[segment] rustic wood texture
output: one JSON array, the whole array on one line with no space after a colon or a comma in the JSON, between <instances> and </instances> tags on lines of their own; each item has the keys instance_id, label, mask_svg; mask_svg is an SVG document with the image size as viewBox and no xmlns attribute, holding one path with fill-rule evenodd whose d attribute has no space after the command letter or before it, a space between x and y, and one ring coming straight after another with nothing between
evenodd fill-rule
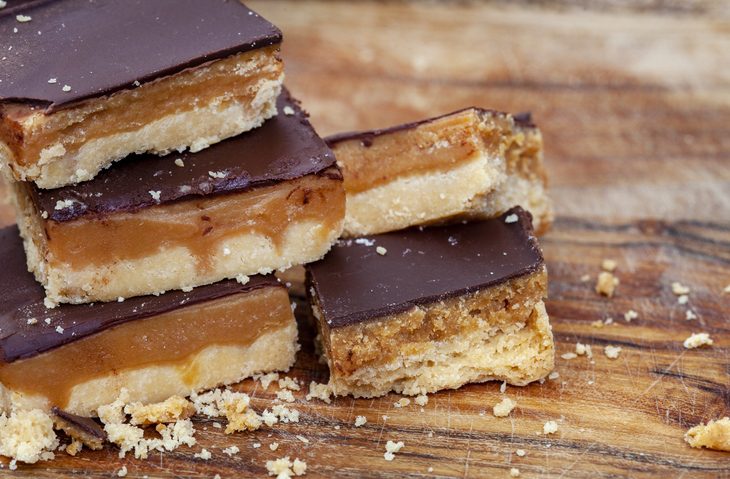
<instances>
[{"instance_id":1,"label":"rustic wood texture","mask_svg":"<svg viewBox=\"0 0 730 479\"><path fill-rule=\"evenodd\" d=\"M115 447L71 457L59 452L56 460L8 471L6 459L0 474L37 477L84 475L113 477L125 465L130 477L230 477L267 476L265 461L287 456L307 461L307 477L509 477L510 467L519 468L522 477L730 477L730 453L691 448L682 440L687 428L730 415L730 294L722 294L730 278L730 23L721 3L699 2L698 12L606 9L585 12L564 3L560 10L475 3L301 2L254 2L249 4L284 30L287 84L311 114L312 122L321 134L393 125L473 105L514 112L529 110L544 133L547 165L558 216L552 232L541 238L550 273L548 308L556 339L558 378L520 388L488 383L430 395L427 406L394 407L398 394L375 399L338 398L331 404L304 400L305 390L294 393L301 422L265 427L258 432L226 435L210 419L196 418L198 445L169 453L152 453L149 460L118 459ZM300 319L302 350L290 375L305 383L327 381L327 370L314 355L298 271L290 274ZM619 284L615 298L600 297L593 289L603 258L616 259ZM274 384L265 390L249 379L235 387L252 395L255 409L270 408L278 389ZM709 332L714 345L689 351L681 344L692 332ZM518 405L508 418L494 418L491 408L505 397L515 399ZM561 359L578 342L592 346L594 358ZM691 288L688 304L680 305L670 286L675 280ZM387 440L406 443L391 463L383 459ZM0 226L14 221L9 206L1 206ZM548 420L558 422L555 435L538 434ZM605 357L607 344L623 348L616 360ZM214 455L208 462L192 456L204 447ZM231 458L221 450L234 444L242 450ZM622 314L634 309L639 317L628 323ZM358 415L368 418L366 426L354 427ZM592 323L610 318L614 321L599 328ZM698 318L686 321L688 309Z\"/></svg>"}]
</instances>

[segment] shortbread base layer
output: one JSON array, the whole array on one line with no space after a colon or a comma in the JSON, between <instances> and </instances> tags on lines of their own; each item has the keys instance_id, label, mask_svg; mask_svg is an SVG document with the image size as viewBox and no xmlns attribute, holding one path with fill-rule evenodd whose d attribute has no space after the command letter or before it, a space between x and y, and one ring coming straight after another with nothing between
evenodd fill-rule
<instances>
[{"instance_id":1,"label":"shortbread base layer","mask_svg":"<svg viewBox=\"0 0 730 479\"><path fill-rule=\"evenodd\" d=\"M343 171L347 193L347 209L343 237L356 237L393 231L416 225L440 224L468 218L492 218L519 204L532 213L536 234L548 231L554 216L551 200L546 195L546 175L542 160L542 138L538 128L521 126L510 116L481 110L469 109L439 118L428 120L412 126L398 127L375 134L353 134L352 138L328 140Z\"/></svg>"},{"instance_id":2,"label":"shortbread base layer","mask_svg":"<svg viewBox=\"0 0 730 479\"><path fill-rule=\"evenodd\" d=\"M283 80L283 64L278 55L278 44L251 52L241 53L227 59L217 61L99 99L83 102L77 107L65 109L47 115L39 108L23 104L0 105L0 164L7 177L20 181L33 181L41 188L55 188L92 179L98 172L130 154L149 152L162 155L175 151L199 151L213 144L257 127L277 113L276 100L280 93Z\"/></svg>"},{"instance_id":3,"label":"shortbread base layer","mask_svg":"<svg viewBox=\"0 0 730 479\"><path fill-rule=\"evenodd\" d=\"M121 212L98 218L85 218L64 222L42 219L29 195L27 184L14 181L11 185L30 270L45 287L49 306L61 303L80 303L108 301L213 283L223 279L253 274L264 274L320 259L340 236L345 210L345 196L342 179L335 167L320 174L313 174L244 192L149 207L136 212Z\"/></svg>"},{"instance_id":4,"label":"shortbread base layer","mask_svg":"<svg viewBox=\"0 0 730 479\"><path fill-rule=\"evenodd\" d=\"M54 406L80 416L95 416L97 407L113 402L124 387L128 389L132 402L152 403L162 401L173 395L186 396L194 392L237 382L259 372L286 371L292 366L298 349L297 328L286 289L277 287L260 289L204 303L150 318L123 324L30 358L0 364L0 404L5 412L12 408L49 410Z\"/></svg>"},{"instance_id":5,"label":"shortbread base layer","mask_svg":"<svg viewBox=\"0 0 730 479\"><path fill-rule=\"evenodd\" d=\"M457 388L467 383L498 380L521 386L545 377L554 367L554 344L548 317L542 299L546 293L547 274L544 268L537 272L482 291L414 308L406 312L344 327L330 329L317 304L317 299L313 298L313 313L317 321L330 371L329 386L334 394L372 397L386 394L390 391L411 395L435 392L442 389Z\"/></svg>"}]
</instances>

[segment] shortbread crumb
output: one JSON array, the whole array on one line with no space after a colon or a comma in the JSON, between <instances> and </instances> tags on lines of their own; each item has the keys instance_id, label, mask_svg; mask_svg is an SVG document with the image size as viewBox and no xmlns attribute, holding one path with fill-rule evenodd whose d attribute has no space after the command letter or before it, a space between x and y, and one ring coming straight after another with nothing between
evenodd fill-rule
<instances>
[{"instance_id":1,"label":"shortbread crumb","mask_svg":"<svg viewBox=\"0 0 730 479\"><path fill-rule=\"evenodd\" d=\"M505 223L514 223L518 221L518 219L519 219L517 214L512 214L505 217Z\"/></svg>"},{"instance_id":2,"label":"shortbread crumb","mask_svg":"<svg viewBox=\"0 0 730 479\"><path fill-rule=\"evenodd\" d=\"M695 313L691 310L687 310L685 316L686 320L692 320L697 319L697 317Z\"/></svg>"},{"instance_id":3,"label":"shortbread crumb","mask_svg":"<svg viewBox=\"0 0 730 479\"><path fill-rule=\"evenodd\" d=\"M524 457L526 455L526 451L522 449L518 449L516 452L517 455L521 457Z\"/></svg>"},{"instance_id":4,"label":"shortbread crumb","mask_svg":"<svg viewBox=\"0 0 730 479\"><path fill-rule=\"evenodd\" d=\"M604 350L606 356L610 359L616 359L618 356L622 348L609 345L607 345Z\"/></svg>"},{"instance_id":5,"label":"shortbread crumb","mask_svg":"<svg viewBox=\"0 0 730 479\"><path fill-rule=\"evenodd\" d=\"M277 442L273 442L269 447L271 451L276 451L278 449L279 445Z\"/></svg>"},{"instance_id":6,"label":"shortbread crumb","mask_svg":"<svg viewBox=\"0 0 730 479\"><path fill-rule=\"evenodd\" d=\"M175 165L179 167L184 167L184 161L181 159L179 158L174 161Z\"/></svg>"},{"instance_id":7,"label":"shortbread crumb","mask_svg":"<svg viewBox=\"0 0 730 479\"><path fill-rule=\"evenodd\" d=\"M604 295L610 298L614 296L615 290L619 283L619 279L615 277L611 272L604 271L599 274L596 286L595 287L595 291L600 294Z\"/></svg>"},{"instance_id":8,"label":"shortbread crumb","mask_svg":"<svg viewBox=\"0 0 730 479\"><path fill-rule=\"evenodd\" d=\"M423 394L418 396L414 399L414 403L419 406L424 406L428 404L428 400L429 400L427 395Z\"/></svg>"},{"instance_id":9,"label":"shortbread crumb","mask_svg":"<svg viewBox=\"0 0 730 479\"><path fill-rule=\"evenodd\" d=\"M520 476L520 471L516 468L511 468L509 472L510 476L515 478Z\"/></svg>"},{"instance_id":10,"label":"shortbread crumb","mask_svg":"<svg viewBox=\"0 0 730 479\"><path fill-rule=\"evenodd\" d=\"M394 402L394 407L399 408L405 407L409 405L410 403L410 399L405 398L401 398L400 400L395 403Z\"/></svg>"},{"instance_id":11,"label":"shortbread crumb","mask_svg":"<svg viewBox=\"0 0 730 479\"><path fill-rule=\"evenodd\" d=\"M236 445L229 447L222 450L222 452L228 455L228 456L232 456L240 452L240 450Z\"/></svg>"},{"instance_id":12,"label":"shortbread crumb","mask_svg":"<svg viewBox=\"0 0 730 479\"><path fill-rule=\"evenodd\" d=\"M145 405L139 403L130 404L124 407L124 413L131 415L130 423L134 425L145 425L161 423L171 423L182 419L186 419L194 415L196 410L193 404L186 399L180 396L172 396L165 401L160 403Z\"/></svg>"},{"instance_id":13,"label":"shortbread crumb","mask_svg":"<svg viewBox=\"0 0 730 479\"><path fill-rule=\"evenodd\" d=\"M312 398L316 398L321 400L330 405L331 401L330 396L332 394L328 384L322 384L312 381L310 384L309 394L305 395L307 400L311 400Z\"/></svg>"},{"instance_id":14,"label":"shortbread crumb","mask_svg":"<svg viewBox=\"0 0 730 479\"><path fill-rule=\"evenodd\" d=\"M687 295L679 295L677 298L677 303L681 305L687 304L689 300L689 296Z\"/></svg>"},{"instance_id":15,"label":"shortbread crumb","mask_svg":"<svg viewBox=\"0 0 730 479\"><path fill-rule=\"evenodd\" d=\"M690 292L690 288L684 286L678 282L673 282L671 285L672 292L677 296L688 295Z\"/></svg>"},{"instance_id":16,"label":"shortbread crumb","mask_svg":"<svg viewBox=\"0 0 730 479\"><path fill-rule=\"evenodd\" d=\"M295 399L291 391L287 390L282 390L284 391L277 391L276 395L278 399L290 403L295 401Z\"/></svg>"},{"instance_id":17,"label":"shortbread crumb","mask_svg":"<svg viewBox=\"0 0 730 479\"><path fill-rule=\"evenodd\" d=\"M397 442L397 443L389 440L386 445L386 451L384 455L385 460L391 461L395 458L394 454L400 451L404 447L404 443L401 441Z\"/></svg>"},{"instance_id":18,"label":"shortbread crumb","mask_svg":"<svg viewBox=\"0 0 730 479\"><path fill-rule=\"evenodd\" d=\"M697 448L705 447L711 449L726 451L730 452L730 417L726 417L717 421L709 421L707 425L701 424L692 428L685 434L684 438L692 447Z\"/></svg>"},{"instance_id":19,"label":"shortbread crumb","mask_svg":"<svg viewBox=\"0 0 730 479\"><path fill-rule=\"evenodd\" d=\"M556 432L557 432L558 427L556 421L550 421L546 422L543 428L543 433L546 434L552 434Z\"/></svg>"},{"instance_id":20,"label":"shortbread crumb","mask_svg":"<svg viewBox=\"0 0 730 479\"><path fill-rule=\"evenodd\" d=\"M576 354L572 352L569 352L562 355L561 356L562 359L568 360L573 359L577 357L577 354Z\"/></svg>"},{"instance_id":21,"label":"shortbread crumb","mask_svg":"<svg viewBox=\"0 0 730 479\"><path fill-rule=\"evenodd\" d=\"M65 448L65 452L73 457L83 449L83 444L80 440L73 439L71 443Z\"/></svg>"},{"instance_id":22,"label":"shortbread crumb","mask_svg":"<svg viewBox=\"0 0 730 479\"><path fill-rule=\"evenodd\" d=\"M280 389L287 389L296 391L300 391L300 387L296 378L286 377L278 380L278 384Z\"/></svg>"},{"instance_id":23,"label":"shortbread crumb","mask_svg":"<svg viewBox=\"0 0 730 479\"><path fill-rule=\"evenodd\" d=\"M552 372L548 375L548 379L552 380L555 379L559 378L560 376L558 372Z\"/></svg>"},{"instance_id":24,"label":"shortbread crumb","mask_svg":"<svg viewBox=\"0 0 730 479\"><path fill-rule=\"evenodd\" d=\"M126 476L128 471L127 470L126 466L124 466L117 472L117 476L120 477L124 477Z\"/></svg>"},{"instance_id":25,"label":"shortbread crumb","mask_svg":"<svg viewBox=\"0 0 730 479\"><path fill-rule=\"evenodd\" d=\"M585 345L581 343L577 343L576 346L575 353L578 355L586 355L587 358L590 359L593 357L592 348L590 345Z\"/></svg>"},{"instance_id":26,"label":"shortbread crumb","mask_svg":"<svg viewBox=\"0 0 730 479\"><path fill-rule=\"evenodd\" d=\"M615 270L617 266L617 262L615 260L609 259L604 259L601 265L602 269L608 272L611 272Z\"/></svg>"},{"instance_id":27,"label":"shortbread crumb","mask_svg":"<svg viewBox=\"0 0 730 479\"><path fill-rule=\"evenodd\" d=\"M377 246L379 247L376 247L376 252L380 255L384 255L387 253L387 249L381 246Z\"/></svg>"},{"instance_id":28,"label":"shortbread crumb","mask_svg":"<svg viewBox=\"0 0 730 479\"><path fill-rule=\"evenodd\" d=\"M589 282L591 278L592 277L588 274L585 274L581 276L580 279L581 282Z\"/></svg>"},{"instance_id":29,"label":"shortbread crumb","mask_svg":"<svg viewBox=\"0 0 730 479\"><path fill-rule=\"evenodd\" d=\"M208 460L211 459L212 455L211 453L204 448L203 448L200 453L196 453L195 452L194 457L199 458L204 460Z\"/></svg>"},{"instance_id":30,"label":"shortbread crumb","mask_svg":"<svg viewBox=\"0 0 730 479\"><path fill-rule=\"evenodd\" d=\"M626 322L630 322L634 319L637 319L639 315L638 314L637 312L633 310L630 310L624 314L624 319L625 317Z\"/></svg>"},{"instance_id":31,"label":"shortbread crumb","mask_svg":"<svg viewBox=\"0 0 730 479\"><path fill-rule=\"evenodd\" d=\"M265 374L257 374L253 376L254 380L258 380L265 391L271 383L279 380L279 374L275 372L271 373ZM247 278L248 281L248 277Z\"/></svg>"},{"instance_id":32,"label":"shortbread crumb","mask_svg":"<svg viewBox=\"0 0 730 479\"><path fill-rule=\"evenodd\" d=\"M365 425L367 422L367 420L365 416L357 416L355 422L355 426L358 427Z\"/></svg>"},{"instance_id":33,"label":"shortbread crumb","mask_svg":"<svg viewBox=\"0 0 730 479\"><path fill-rule=\"evenodd\" d=\"M493 407L493 412L494 416L499 417L505 417L509 415L512 410L516 407L516 403L509 398L504 398L502 401Z\"/></svg>"},{"instance_id":34,"label":"shortbread crumb","mask_svg":"<svg viewBox=\"0 0 730 479\"><path fill-rule=\"evenodd\" d=\"M300 476L306 473L306 463L297 459L293 462L290 461L289 456L272 461L267 461L266 464L267 471L270 476L277 476L277 479L284 479L292 477L294 475Z\"/></svg>"},{"instance_id":35,"label":"shortbread crumb","mask_svg":"<svg viewBox=\"0 0 730 479\"><path fill-rule=\"evenodd\" d=\"M684 341L684 347L688 349L698 348L704 345L708 345L709 346L713 344L713 340L710 338L708 333L694 333Z\"/></svg>"}]
</instances>

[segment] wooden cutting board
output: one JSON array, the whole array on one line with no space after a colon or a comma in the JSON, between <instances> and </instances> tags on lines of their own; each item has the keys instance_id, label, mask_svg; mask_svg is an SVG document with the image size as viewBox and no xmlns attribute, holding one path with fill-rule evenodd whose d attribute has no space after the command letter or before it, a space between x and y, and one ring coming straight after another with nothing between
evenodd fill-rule
<instances>
[{"instance_id":1,"label":"wooden cutting board","mask_svg":"<svg viewBox=\"0 0 730 479\"><path fill-rule=\"evenodd\" d=\"M518 468L522 477L730 477L730 453L691 448L682 440L687 428L730 415L730 294L722 294L730 279L730 19L722 3L695 2L693 8L669 10L610 10L608 1L586 12L565 1L559 10L452 2L303 2L291 1L249 3L284 31L288 88L302 100L320 134L393 125L474 105L512 112L531 110L544 135L546 160L558 216L552 232L540 239L549 266L549 311L557 348L556 378L521 388L488 383L430 395L426 406L395 407L399 394L375 399L338 398L331 404L305 400L305 389L294 394L301 421L227 436L208 418L195 418L198 445L168 453L153 453L148 460L120 459L112 446L97 452L85 450L74 458L60 452L55 460L9 471L4 458L0 475L47 477L84 475L114 477L124 465L128 477L266 477L265 461L287 456L307 461L307 477L509 477L510 468ZM301 327L302 350L290 375L303 383L327 381L327 368L317 362L302 296L301 270L289 272ZM614 299L598 295L593 289L603 259L615 259L620 282ZM255 410L272 406L278 386L265 389L248 379L235 387L252 395ZM715 344L690 351L681 344L693 332L708 332ZM517 408L506 418L493 417L492 407L506 397L516 400ZM593 358L562 359L578 342L592 346ZM689 303L680 305L670 286L676 281L690 288ZM392 462L384 461L385 443L390 440L406 444ZM14 222L10 207L0 206L0 226ZM608 359L603 350L608 345L622 348L616 359ZM540 434L546 421L557 421L557 433ZM193 456L204 448L213 454L208 462ZM235 444L241 451L230 457L221 450ZM355 416L365 416L368 424L355 428ZM639 315L629 323L623 317L630 309Z\"/></svg>"}]
</instances>

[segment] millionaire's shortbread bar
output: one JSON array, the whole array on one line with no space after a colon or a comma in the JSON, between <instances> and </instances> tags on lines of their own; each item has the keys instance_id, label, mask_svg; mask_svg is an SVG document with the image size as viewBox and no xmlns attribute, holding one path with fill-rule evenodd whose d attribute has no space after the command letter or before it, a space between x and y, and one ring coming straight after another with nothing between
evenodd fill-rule
<instances>
[{"instance_id":1,"label":"millionaire's shortbread bar","mask_svg":"<svg viewBox=\"0 0 730 479\"><path fill-rule=\"evenodd\" d=\"M255 373L288 370L293 363L297 349L297 329L286 287L272 275L251 277L243 282L228 280L187 292L173 291L157 296L138 297L119 302L59 306L50 310L45 307L43 288L26 269L22 243L16 226L0 229L0 347L0 411L37 408L47 412L54 406L67 412L83 416L94 416L99 406L112 403L124 388L129 392L131 401L146 403L162 401L174 395L186 396L193 392L239 381Z\"/></svg>"},{"instance_id":2,"label":"millionaire's shortbread bar","mask_svg":"<svg viewBox=\"0 0 730 479\"><path fill-rule=\"evenodd\" d=\"M249 274L263 274L322 258L340 234L345 212L345 196L342 177L331 151L317 135L296 101L284 90L278 102L279 114L258 128L195 153L174 154L163 157L148 155L128 157L86 183L45 191L28 182L10 182L11 195L17 207L18 223L25 242L29 268L46 288L49 306L59 303L80 303L106 301L197 286Z\"/></svg>"},{"instance_id":3,"label":"millionaire's shortbread bar","mask_svg":"<svg viewBox=\"0 0 730 479\"><path fill-rule=\"evenodd\" d=\"M412 395L459 387L465 383L495 380L521 385L543 378L552 370L554 362L553 338L543 300L547 292L547 273L542 254L533 233L529 213L517 207L494 219L478 222L435 227L418 227L396 232L340 241L324 259L308 266L307 290L330 373L329 387L334 394L367 397L382 395L392 391Z\"/></svg>"},{"instance_id":4,"label":"millionaire's shortbread bar","mask_svg":"<svg viewBox=\"0 0 730 479\"><path fill-rule=\"evenodd\" d=\"M151 152L159 155L189 149L193 152L258 126L276 113L275 103L283 80L283 65L278 52L283 38L280 30L237 1L199 0L100 0L10 1L0 12L0 34L3 50L0 66L0 165L8 177L36 182L40 188L54 188L91 179L110 164L133 153Z\"/></svg>"},{"instance_id":5,"label":"millionaire's shortbread bar","mask_svg":"<svg viewBox=\"0 0 730 479\"><path fill-rule=\"evenodd\" d=\"M352 237L393 231L411 226L449 222L457 220L494 217L517 205L521 205L532 214L536 233L540 235L549 229L554 216L552 203L546 194L547 179L542 159L542 136L527 114L513 115L475 108L469 108L440 117L427 119L386 129L336 135L325 139L334 152L343 173L347 195L347 208L344 236Z\"/></svg>"}]
</instances>

